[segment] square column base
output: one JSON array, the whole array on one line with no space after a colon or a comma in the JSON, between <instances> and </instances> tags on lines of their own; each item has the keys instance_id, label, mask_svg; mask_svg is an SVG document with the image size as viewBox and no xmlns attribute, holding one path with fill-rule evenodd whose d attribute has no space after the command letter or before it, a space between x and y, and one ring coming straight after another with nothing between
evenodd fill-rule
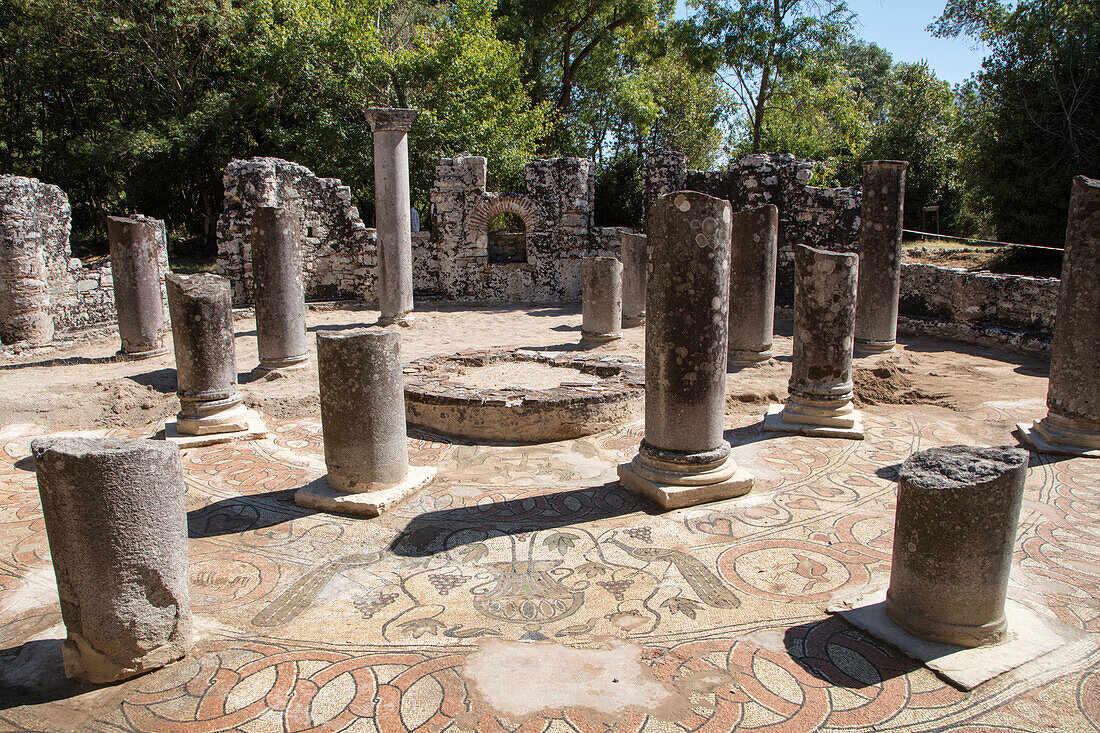
<instances>
[{"instance_id":1,"label":"square column base","mask_svg":"<svg viewBox=\"0 0 1100 733\"><path fill-rule=\"evenodd\" d=\"M738 497L747 494L753 486L754 477L743 468L739 466L731 477L719 483L689 486L658 483L637 474L629 462L618 466L617 473L622 485L630 491L643 497L667 510L683 508L705 503Z\"/></svg>"},{"instance_id":2,"label":"square column base","mask_svg":"<svg viewBox=\"0 0 1100 733\"><path fill-rule=\"evenodd\" d=\"M383 489L358 493L350 493L338 491L329 486L327 479L323 477L297 490L294 496L295 504L301 507L331 513L370 518L377 517L433 480L436 473L436 467L410 466L408 475L404 481Z\"/></svg>"},{"instance_id":3,"label":"square column base","mask_svg":"<svg viewBox=\"0 0 1100 733\"><path fill-rule=\"evenodd\" d=\"M784 406L779 404L771 404L764 419L763 432L781 432L808 436L812 437L843 438L861 440L865 437L861 416L858 411L854 412L854 424L850 427L827 426L812 424L786 422L783 418Z\"/></svg>"},{"instance_id":4,"label":"square column base","mask_svg":"<svg viewBox=\"0 0 1100 733\"><path fill-rule=\"evenodd\" d=\"M1052 443L1045 439L1037 427L1039 421L1028 423L1017 423L1015 432L1028 447L1040 453L1062 455L1100 459L1100 449L1059 443Z\"/></svg>"},{"instance_id":5,"label":"square column base","mask_svg":"<svg viewBox=\"0 0 1100 733\"><path fill-rule=\"evenodd\" d=\"M175 444L181 449L207 446L230 442L256 440L267 437L266 426L259 414L249 409L245 416L247 420L247 429L221 433L213 433L201 435L183 434L178 432L176 420L171 420L165 423L163 434L163 439Z\"/></svg>"}]
</instances>

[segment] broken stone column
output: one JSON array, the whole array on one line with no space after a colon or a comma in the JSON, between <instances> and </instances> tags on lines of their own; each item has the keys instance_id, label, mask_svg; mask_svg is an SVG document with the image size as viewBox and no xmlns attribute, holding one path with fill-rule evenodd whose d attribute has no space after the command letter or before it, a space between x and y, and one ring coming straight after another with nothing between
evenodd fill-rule
<instances>
[{"instance_id":1,"label":"broken stone column","mask_svg":"<svg viewBox=\"0 0 1100 733\"><path fill-rule=\"evenodd\" d=\"M622 327L639 326L645 322L646 290L647 237L643 234L624 234L621 241L622 275Z\"/></svg>"},{"instance_id":2,"label":"broken stone column","mask_svg":"<svg viewBox=\"0 0 1100 733\"><path fill-rule=\"evenodd\" d=\"M257 428L260 421L255 413L245 408L242 395L237 388L237 368L231 300L231 283L225 278L208 274L184 275L170 274L165 277L172 326L177 378L177 394L181 407L175 423L166 426L166 436L174 431L180 434L200 436L233 433Z\"/></svg>"},{"instance_id":3,"label":"broken stone column","mask_svg":"<svg viewBox=\"0 0 1100 733\"><path fill-rule=\"evenodd\" d=\"M397 333L376 329L358 329L347 331L317 334L321 416L328 485L316 484L297 490L294 501L300 506L327 511L371 517L377 516L430 481L436 471L432 467L409 467L405 416L403 372L400 356L400 337Z\"/></svg>"},{"instance_id":4,"label":"broken stone column","mask_svg":"<svg viewBox=\"0 0 1100 733\"><path fill-rule=\"evenodd\" d=\"M617 468L623 485L667 509L677 508L743 495L751 489L754 478L734 462L729 444L724 438L731 209L730 202L692 191L680 191L659 196L650 212L645 373L645 437L634 460Z\"/></svg>"},{"instance_id":5,"label":"broken stone column","mask_svg":"<svg viewBox=\"0 0 1100 733\"><path fill-rule=\"evenodd\" d=\"M895 347L899 304L905 186L907 161L876 160L864 163L859 253L860 263L857 290L857 304L855 334L855 350L864 353L877 353L891 350Z\"/></svg>"},{"instance_id":6,"label":"broken stone column","mask_svg":"<svg viewBox=\"0 0 1100 733\"><path fill-rule=\"evenodd\" d=\"M260 368L269 370L305 367L309 358L305 319L305 307L299 217L292 209L275 207L256 207L252 223L253 230L252 259L256 330Z\"/></svg>"},{"instance_id":7,"label":"broken stone column","mask_svg":"<svg viewBox=\"0 0 1100 733\"><path fill-rule=\"evenodd\" d=\"M142 216L120 217L107 217L107 224L112 273L114 299L118 317L118 327L121 343L120 356L132 360L148 359L168 352L163 343L165 324L162 289L162 272L158 261L159 245L159 228L156 221Z\"/></svg>"},{"instance_id":8,"label":"broken stone column","mask_svg":"<svg viewBox=\"0 0 1100 733\"><path fill-rule=\"evenodd\" d=\"M890 584L886 600L886 615L907 631L926 640L968 647L996 643L1006 634L1005 603L1028 462L1028 452L1012 447L983 448L955 445L918 452L905 461L900 472Z\"/></svg>"},{"instance_id":9,"label":"broken stone column","mask_svg":"<svg viewBox=\"0 0 1100 733\"><path fill-rule=\"evenodd\" d=\"M79 681L97 683L115 682L157 668L185 656L191 647L192 629L189 594L185 489L178 447L162 441L57 436L33 440L31 446L67 638L61 649L66 676Z\"/></svg>"},{"instance_id":10,"label":"broken stone column","mask_svg":"<svg viewBox=\"0 0 1100 733\"><path fill-rule=\"evenodd\" d=\"M412 109L392 109L372 108L367 110L367 118L373 129L378 263L378 288L381 325L397 324L407 326L412 324L413 297L411 219L407 134L419 111Z\"/></svg>"},{"instance_id":11,"label":"broken stone column","mask_svg":"<svg viewBox=\"0 0 1100 733\"><path fill-rule=\"evenodd\" d=\"M732 364L743 365L765 361L772 356L777 257L778 211L776 205L770 204L733 214L730 280L728 361Z\"/></svg>"},{"instance_id":12,"label":"broken stone column","mask_svg":"<svg viewBox=\"0 0 1100 733\"><path fill-rule=\"evenodd\" d=\"M1051 357L1047 402L1048 415L1039 422L1017 425L1018 430L1027 443L1040 452L1100 458L1100 314L1100 180L1077 176L1073 182Z\"/></svg>"},{"instance_id":13,"label":"broken stone column","mask_svg":"<svg viewBox=\"0 0 1100 733\"><path fill-rule=\"evenodd\" d=\"M852 370L858 257L853 253L839 253L798 245L795 249L795 296L792 371L788 387L789 398L784 406L771 405L764 423L764 431L789 432L822 437L864 438L861 414L854 408Z\"/></svg>"},{"instance_id":14,"label":"broken stone column","mask_svg":"<svg viewBox=\"0 0 1100 733\"><path fill-rule=\"evenodd\" d=\"M615 257L587 257L582 260L582 340L594 342L607 342L621 338L623 297L623 265Z\"/></svg>"}]
</instances>

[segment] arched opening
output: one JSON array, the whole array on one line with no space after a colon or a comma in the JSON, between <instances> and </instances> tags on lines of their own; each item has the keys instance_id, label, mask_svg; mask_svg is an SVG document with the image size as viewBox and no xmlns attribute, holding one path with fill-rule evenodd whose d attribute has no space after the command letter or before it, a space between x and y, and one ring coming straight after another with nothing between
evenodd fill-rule
<instances>
[{"instance_id":1,"label":"arched opening","mask_svg":"<svg viewBox=\"0 0 1100 733\"><path fill-rule=\"evenodd\" d=\"M522 263L527 261L526 246L526 227L523 220L518 214L506 211L499 214L488 222L488 239L487 246L489 263Z\"/></svg>"}]
</instances>

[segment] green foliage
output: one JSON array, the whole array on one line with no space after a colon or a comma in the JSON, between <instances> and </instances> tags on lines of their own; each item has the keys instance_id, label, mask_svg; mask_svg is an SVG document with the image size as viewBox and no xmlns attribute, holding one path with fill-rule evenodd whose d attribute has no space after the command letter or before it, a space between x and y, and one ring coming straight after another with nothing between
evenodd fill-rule
<instances>
[{"instance_id":1,"label":"green foliage","mask_svg":"<svg viewBox=\"0 0 1100 733\"><path fill-rule=\"evenodd\" d=\"M950 0L941 18L932 27L937 34L949 36L965 34L980 38L992 48L975 80L960 91L960 104L965 113L960 136L962 173L967 185L967 203L973 221L990 224L988 234L1003 240L1055 246L1064 239L1070 185L1074 174L1100 176L1100 4L1093 0L1020 0L1011 6L989 0Z\"/></svg>"}]
</instances>

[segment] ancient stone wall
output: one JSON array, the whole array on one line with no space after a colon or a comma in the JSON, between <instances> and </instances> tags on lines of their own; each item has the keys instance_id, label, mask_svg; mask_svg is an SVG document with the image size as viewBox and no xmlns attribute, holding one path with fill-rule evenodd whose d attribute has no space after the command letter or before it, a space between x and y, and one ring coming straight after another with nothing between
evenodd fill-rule
<instances>
[{"instance_id":1,"label":"ancient stone wall","mask_svg":"<svg viewBox=\"0 0 1100 733\"><path fill-rule=\"evenodd\" d=\"M282 159L258 157L247 160L234 160L229 163L223 178L225 189L224 207L218 223L218 271L232 280L234 304L249 303L252 297L251 222L253 213L258 206L293 207L301 218L304 281L307 299L352 298L374 303L377 299L375 292L377 253L375 230L366 228L351 200L351 190L337 179L318 177L303 166Z\"/></svg>"},{"instance_id":2,"label":"ancient stone wall","mask_svg":"<svg viewBox=\"0 0 1100 733\"><path fill-rule=\"evenodd\" d=\"M69 242L71 214L67 197L60 188L31 178L0 175L0 336L5 343L25 341L49 341L53 336L116 322L110 261L105 259L86 266L78 259L72 257ZM166 230L164 222L153 220L158 224L160 244L159 260L163 273L168 269Z\"/></svg>"}]
</instances>

